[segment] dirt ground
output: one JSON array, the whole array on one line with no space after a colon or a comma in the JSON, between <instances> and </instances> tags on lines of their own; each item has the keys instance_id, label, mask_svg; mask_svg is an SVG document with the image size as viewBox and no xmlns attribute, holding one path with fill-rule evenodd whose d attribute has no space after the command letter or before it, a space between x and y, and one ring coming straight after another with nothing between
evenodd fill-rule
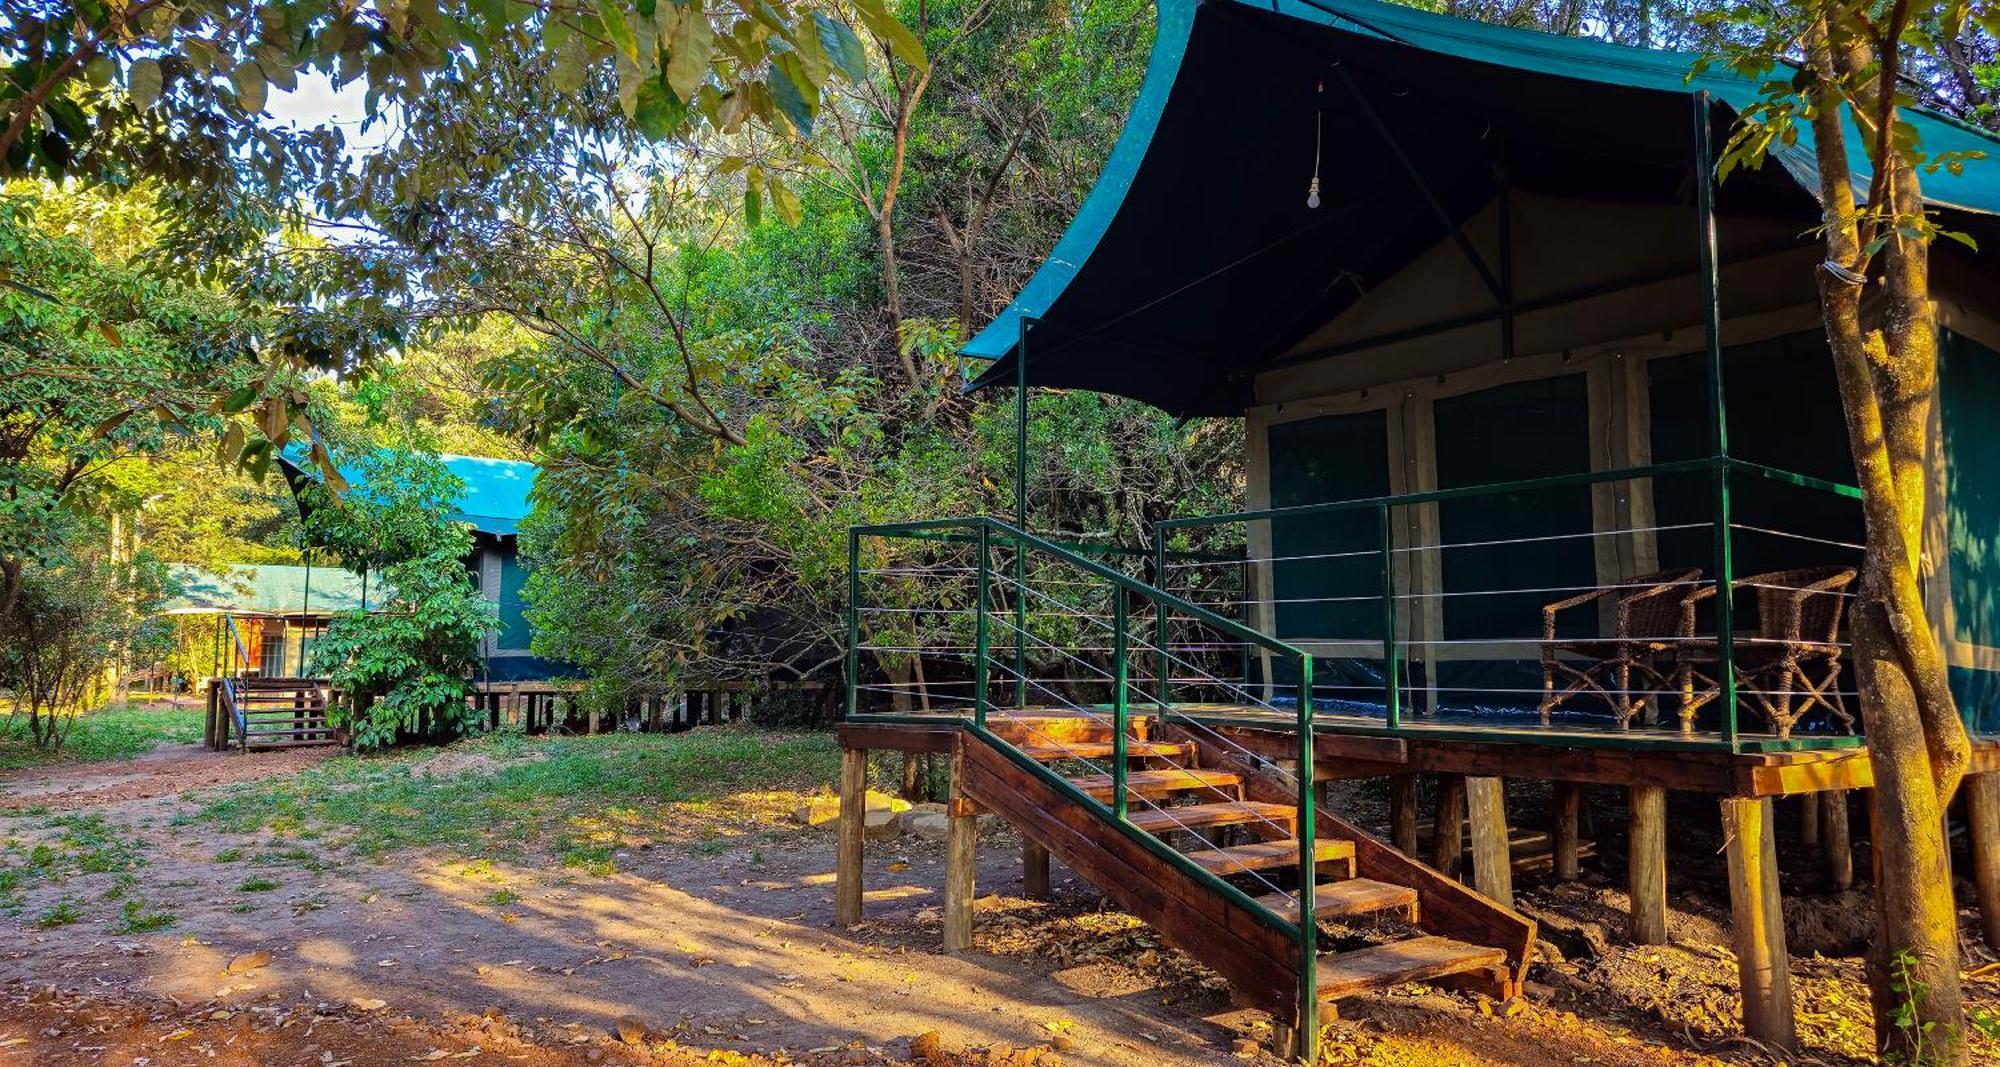
<instances>
[{"instance_id":1,"label":"dirt ground","mask_svg":"<svg viewBox=\"0 0 2000 1067\"><path fill-rule=\"evenodd\" d=\"M29 885L14 918L0 918L0 1064L368 1064L473 1059L526 1063L1101 1064L1129 1067L1272 1061L1256 1044L1256 1018L1232 1010L1217 979L1057 869L1057 901L1042 905L1020 899L1019 840L1003 827L981 838L978 950L961 958L939 954L942 845L909 835L869 843L867 922L854 932L832 928L832 833L792 823L793 795L749 794L714 805L723 824L687 844L636 846L615 855L616 873L591 873L538 862L502 864L427 850L371 863L297 849L297 839L246 839L194 818L190 793L254 776L293 774L323 752L217 756L177 749L133 761L0 778L0 806L18 810L0 828L19 849L52 832L18 809L93 812L146 854L147 905L175 916L170 929L123 933L103 918L42 930L34 919L63 899L117 892L113 874L80 872L56 885ZM1773 1056L1736 1035L1735 964L1726 947L1727 905L1702 878L1715 857L1698 809L1677 815L1674 944L1641 948L1622 943L1621 850L1607 816L1603 865L1572 886L1522 879L1522 907L1544 924L1547 944L1525 999L1505 1006L1418 986L1346 1002L1329 1038L1329 1060L1377 1064L1674 1065L1772 1062ZM1858 959L1794 953L1805 1063L1863 1063L1870 1038ZM1867 907L1865 895L1813 896L1807 874L1794 894L1802 932ZM220 854L260 850L288 859L263 868L217 861ZM2000 985L1987 976L1970 983L1974 1004L2000 1011ZM433 773L482 774L478 760L434 764ZM1363 792L1345 800L1366 818L1375 800Z\"/></svg>"}]
</instances>

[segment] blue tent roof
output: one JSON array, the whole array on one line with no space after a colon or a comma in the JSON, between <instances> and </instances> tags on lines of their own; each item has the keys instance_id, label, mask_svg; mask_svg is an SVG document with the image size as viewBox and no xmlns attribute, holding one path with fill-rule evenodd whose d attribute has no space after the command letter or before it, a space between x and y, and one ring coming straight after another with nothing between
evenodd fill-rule
<instances>
[{"instance_id":1,"label":"blue tent roof","mask_svg":"<svg viewBox=\"0 0 2000 1067\"><path fill-rule=\"evenodd\" d=\"M438 457L447 468L465 484L466 489L451 517L469 524L477 531L497 536L512 536L518 533L519 524L531 511L530 496L539 468L531 462L445 454ZM285 449L281 460L293 478L314 476L306 446L294 444ZM366 482L357 469L347 464L339 464L341 474L351 485L360 486Z\"/></svg>"},{"instance_id":2,"label":"blue tent roof","mask_svg":"<svg viewBox=\"0 0 2000 1067\"><path fill-rule=\"evenodd\" d=\"M997 360L978 383L1010 383L1023 323L1035 324L1028 357L1030 384L1083 388L1135 397L1182 414L1237 414L1250 401L1250 383L1264 362L1345 308L1357 290L1384 277L1439 240L1435 207L1462 221L1493 198L1496 171L1506 169L1517 187L1567 196L1671 203L1684 196L1693 129L1691 94L1706 89L1717 103L1711 127L1718 146L1736 110L1760 98L1758 82L1718 69L1688 80L1697 57L1498 26L1371 0L1158 0L1157 32L1148 70L1117 145L1068 230L1014 300L960 351L968 357ZM1987 230L2000 210L2000 139L1945 116L1905 109L1925 152L1984 151L1958 174L1925 174L1925 194L1938 206L1966 213L1963 229ZM1798 222L1802 233L1817 223L1817 166L1808 128L1796 143L1774 148L1771 167L1732 176L1722 187L1723 209ZM1316 128L1324 135L1317 161L1327 190L1322 210L1305 207L1306 179L1314 172ZM1426 207L1397 154L1426 175L1439 203ZM1850 163L1864 189L1868 172L1862 139L1849 136ZM1350 79L1370 104L1360 107L1343 88ZM1386 144L1371 109L1400 143Z\"/></svg>"}]
</instances>

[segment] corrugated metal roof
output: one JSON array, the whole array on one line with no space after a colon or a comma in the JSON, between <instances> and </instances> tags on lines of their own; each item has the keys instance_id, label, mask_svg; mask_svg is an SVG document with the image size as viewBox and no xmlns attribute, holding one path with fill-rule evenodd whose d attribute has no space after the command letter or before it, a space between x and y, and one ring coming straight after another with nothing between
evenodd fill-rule
<instances>
[{"instance_id":1,"label":"corrugated metal roof","mask_svg":"<svg viewBox=\"0 0 2000 1067\"><path fill-rule=\"evenodd\" d=\"M290 565L231 565L219 573L186 564L171 565L169 575L180 591L168 601L164 611L171 614L221 613L282 615L325 614L359 609L362 605L362 583L359 576L337 568ZM378 577L371 580L368 591L369 604L378 606L389 592Z\"/></svg>"}]
</instances>

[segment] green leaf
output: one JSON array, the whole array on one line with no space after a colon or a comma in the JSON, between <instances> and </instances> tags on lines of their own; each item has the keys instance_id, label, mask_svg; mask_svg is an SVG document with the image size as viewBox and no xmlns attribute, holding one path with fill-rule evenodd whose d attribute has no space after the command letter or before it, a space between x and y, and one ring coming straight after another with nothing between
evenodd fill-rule
<instances>
[{"instance_id":1,"label":"green leaf","mask_svg":"<svg viewBox=\"0 0 2000 1067\"><path fill-rule=\"evenodd\" d=\"M802 136L810 136L816 107L807 96L808 87L800 84L804 77L801 65L796 56L785 54L773 55L766 83L771 96L778 108Z\"/></svg>"},{"instance_id":2,"label":"green leaf","mask_svg":"<svg viewBox=\"0 0 2000 1067\"><path fill-rule=\"evenodd\" d=\"M597 0L599 15L607 37L634 65L638 64L638 51L636 38L625 16L623 6L615 0Z\"/></svg>"},{"instance_id":3,"label":"green leaf","mask_svg":"<svg viewBox=\"0 0 2000 1067\"><path fill-rule=\"evenodd\" d=\"M788 225L796 225L802 220L802 206L796 195L774 175L767 180L767 186L772 206L780 218Z\"/></svg>"},{"instance_id":4,"label":"green leaf","mask_svg":"<svg viewBox=\"0 0 2000 1067\"><path fill-rule=\"evenodd\" d=\"M699 85L708 72L713 46L713 31L709 20L702 12L684 12L675 24L666 71L668 85L680 101L692 100Z\"/></svg>"},{"instance_id":5,"label":"green leaf","mask_svg":"<svg viewBox=\"0 0 2000 1067\"><path fill-rule=\"evenodd\" d=\"M259 391L255 385L244 385L231 392L223 401L221 411L227 414L232 414L240 412L248 408L258 397Z\"/></svg>"},{"instance_id":6,"label":"green leaf","mask_svg":"<svg viewBox=\"0 0 2000 1067\"><path fill-rule=\"evenodd\" d=\"M236 90L238 102L246 112L255 114L263 111L267 95L267 81L261 66L255 62L245 62L237 65L231 72L231 80Z\"/></svg>"},{"instance_id":7,"label":"green leaf","mask_svg":"<svg viewBox=\"0 0 2000 1067\"><path fill-rule=\"evenodd\" d=\"M749 226L754 227L759 224L761 217L761 205L760 194L757 184L754 180L746 186L744 209L746 221Z\"/></svg>"},{"instance_id":8,"label":"green leaf","mask_svg":"<svg viewBox=\"0 0 2000 1067\"><path fill-rule=\"evenodd\" d=\"M116 72L115 63L107 56L99 55L88 62L85 67L85 74L89 84L96 88L104 88L110 84Z\"/></svg>"},{"instance_id":9,"label":"green leaf","mask_svg":"<svg viewBox=\"0 0 2000 1067\"><path fill-rule=\"evenodd\" d=\"M149 109L162 93L162 69L156 60L148 58L139 60L133 64L128 73L127 92L135 108L141 110Z\"/></svg>"},{"instance_id":10,"label":"green leaf","mask_svg":"<svg viewBox=\"0 0 2000 1067\"><path fill-rule=\"evenodd\" d=\"M815 12L814 19L820 42L837 69L849 80L858 83L867 79L867 61L865 49L858 37L847 25L823 13Z\"/></svg>"},{"instance_id":11,"label":"green leaf","mask_svg":"<svg viewBox=\"0 0 2000 1067\"><path fill-rule=\"evenodd\" d=\"M857 0L856 7L868 29L883 41L890 53L916 69L921 70L928 68L928 61L921 41L888 11L881 0Z\"/></svg>"},{"instance_id":12,"label":"green leaf","mask_svg":"<svg viewBox=\"0 0 2000 1067\"><path fill-rule=\"evenodd\" d=\"M686 107L681 98L658 78L648 78L637 87L634 118L641 132L651 140L660 140L672 135L680 126L685 117Z\"/></svg>"}]
</instances>

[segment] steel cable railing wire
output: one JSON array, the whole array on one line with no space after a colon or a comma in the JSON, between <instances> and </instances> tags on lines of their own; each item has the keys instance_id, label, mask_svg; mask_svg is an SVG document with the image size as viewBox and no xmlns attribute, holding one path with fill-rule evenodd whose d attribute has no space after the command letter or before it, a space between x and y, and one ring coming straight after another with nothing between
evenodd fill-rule
<instances>
[{"instance_id":1,"label":"steel cable railing wire","mask_svg":"<svg viewBox=\"0 0 2000 1067\"><path fill-rule=\"evenodd\" d=\"M989 581L997 583L1002 593L1012 589L1020 602L1032 597L1065 610L1053 613L1038 609L1034 614L1037 618L1058 615L1083 623L1085 630L1103 627L1103 615L1073 610L1073 606L1060 601L1037 589L1019 587L1011 581L1006 565L989 565L985 568ZM1109 681L1109 677L1101 668L1080 659L1053 642L1039 635L1030 633L1022 636L1023 647L1031 638L1037 650L1048 649L1088 672L1080 679L1075 676L1065 676L1064 681ZM1177 654L1172 658L1193 672L1184 680L1222 687L1226 691L1235 691L1244 698L1256 701L1257 697L1232 682L1228 682L1202 669L1185 656ZM908 574L929 575L952 573L975 573L978 568L917 567L873 568L870 573L893 570ZM1044 572L1034 576L1033 584L1078 588L1100 586L1100 581L1074 581L1060 578ZM1032 682L1037 692L1045 694L1057 702L1080 711L1084 710L1068 697L1038 679L1021 679L1024 684ZM1185 646L1181 651L1192 653L1226 648L1239 649L1247 642L1234 643L1210 640ZM1010 629L1014 629L1003 608L989 609L989 616ZM877 645L875 650L912 649L908 654L917 654L915 645ZM1233 746L1260 765L1268 764L1239 746ZM1084 650L1107 650L1100 646L1086 646L1076 642ZM888 687L871 687L870 692L893 691ZM952 646L951 651L963 651L966 646ZM1141 649L1152 649L1149 643L1141 642ZM1217 739L1226 743L1228 739L1216 735ZM993 651L1001 651L997 644Z\"/></svg>"},{"instance_id":2,"label":"steel cable railing wire","mask_svg":"<svg viewBox=\"0 0 2000 1067\"><path fill-rule=\"evenodd\" d=\"M1090 632L1093 628L1108 629L1104 616L1077 610L1030 586L1010 583L1007 569L984 563L980 568L962 567L889 568L913 576L936 578L951 574L980 573L990 585L981 591L984 622L999 621L1003 627L1015 632L1019 639L1015 654L1024 656L1030 643L1039 651L1048 650L1076 665L1085 672L1083 676L1064 675L1061 684L1108 684L1116 686L1119 682L1103 669L1077 657L1046 637L1031 632L1032 627L1016 627L1003 605L983 605L988 590L1003 594L1012 589L1016 603L1015 613L1025 622L1030 617L1026 604L1031 595L1066 609L1058 613L1039 610L1032 614L1039 618L1054 614L1068 622L1078 624L1080 632ZM1143 807L1158 812L1175 828L1193 835L1194 839L1225 859L1222 869L1250 876L1257 882L1290 902L1297 911L1304 912L1302 892L1289 892L1266 876L1231 859L1223 847L1194 832L1196 828L1174 815L1171 807L1161 805L1143 791L1126 786L1123 799L1118 797L1120 776L1112 773L1111 778L1114 801L1137 799ZM1000 663L999 679L994 678L990 661L984 675L988 685L1009 683L1009 675L1014 675L1023 693L1030 687L1072 713L1100 723L1111 717L1085 707L1040 679L1017 674L1008 664ZM906 655L922 655L940 652L959 653L946 658L962 660L967 646L956 645L943 649L933 647L917 650L922 641L905 644L881 644L867 650L895 654L892 650L909 649ZM1070 581L1044 573L1033 576L1032 583L1061 589L1102 587L1098 581ZM976 709L985 705L986 693L980 692L970 698L940 694L939 702L961 707L968 702ZM1300 831L1255 812L1256 820L1269 826L1280 835L1296 839ZM1175 660L1186 665L1201 682L1213 684L1229 684L1176 655ZM955 614L962 617L965 610L911 608L898 610L898 614L918 615L933 614ZM1058 746L1057 750L1076 757L1076 750L1045 731L1033 730L1034 735ZM866 691L893 693L904 687L919 687L922 683L902 683L883 686L869 686ZM1171 770L1183 772L1198 769L1184 766L1170 756L1154 755ZM1211 651L1226 647L1239 647L1214 640L1189 647L1195 651ZM1188 792L1211 791L1227 800L1236 800L1236 796L1204 782L1199 789ZM988 660L1009 651L996 642L987 648ZM1085 651L1116 651L1075 641L1073 649ZM1083 765L1103 775L1103 764L1077 756ZM1270 916L1282 925L1298 929L1299 925L1273 912ZM1264 766L1269 764L1238 746L1233 746L1253 760L1253 766ZM1299 858L1306 863L1314 862L1317 857L1305 857L1301 846ZM1026 551L1027 544L1016 544L1016 551ZM1218 740L1227 743L1228 739L1216 734ZM976 658L978 647L973 646L972 650ZM860 600L858 584L855 599ZM1128 676L1126 686L1132 685Z\"/></svg>"},{"instance_id":3,"label":"steel cable railing wire","mask_svg":"<svg viewBox=\"0 0 2000 1067\"><path fill-rule=\"evenodd\" d=\"M1297 778L1271 761L1260 756L1202 723L1190 721L1179 722L1183 729L1194 727L1213 737L1216 742L1233 749L1249 760L1253 767L1274 772L1296 789ZM1045 647L1089 670L1097 671L1107 682L1116 683L1111 675L1075 657L1065 650L1045 642ZM1100 720L1105 717L1074 704L1031 678L1028 683L1062 700L1071 708L1087 717ZM1281 832L1287 829L1280 824L1259 814L1256 820ZM1215 787L1205 786L1231 801L1235 799ZM1145 703L1160 704L1156 699L1142 695L1140 699ZM1277 707L1264 705L1269 710L1282 713ZM1175 765L1172 769L1193 770L1198 768L1186 768ZM1002 620L1003 624L1011 627L1011 620ZM1169 705L1162 705L1163 711L1172 709ZM1141 641L1140 649L1149 648Z\"/></svg>"},{"instance_id":4,"label":"steel cable railing wire","mask_svg":"<svg viewBox=\"0 0 2000 1067\"><path fill-rule=\"evenodd\" d=\"M1127 786L1127 800L1136 799L1149 808L1162 813L1174 824L1173 829L1190 834L1208 850L1228 861L1233 859L1225 847L1202 836L1199 829L1176 817L1171 807L1163 807L1145 794ZM1073 714L1094 722L1103 723L1111 718L1074 703L1030 678L1026 680L1030 686L1041 688ZM1247 867L1231 874L1247 875L1296 904L1297 896L1258 871ZM1296 838L1296 832L1259 813L1254 813L1256 819L1289 838ZM1112 777L1114 795L1117 789L1115 772L1103 770L1103 766L1078 756L1078 761L1090 766L1094 772ZM1076 751L1059 740L1024 723L1028 730L1051 740L1065 751ZM1237 799L1215 786L1205 785L1201 787L1215 792L1226 800ZM1198 769L1173 764L1169 769L1187 771ZM1152 831L1140 830L1157 839L1160 835Z\"/></svg>"},{"instance_id":5,"label":"steel cable railing wire","mask_svg":"<svg viewBox=\"0 0 2000 1067\"><path fill-rule=\"evenodd\" d=\"M1109 684L1115 684L1115 680L1112 675L1093 664L1088 663L1073 655L1071 651L1040 638L1030 633L1028 637L1036 642L1038 647L1047 649L1089 671L1094 672ZM1253 760L1253 766L1265 767L1269 765L1269 761L1259 759L1252 753L1219 734L1215 734L1216 740L1229 745ZM1030 684L1061 699L1072 708L1085 715L1097 719L1102 719L1101 715L1088 711L1061 697L1036 680L1030 679ZM1260 815L1257 819L1280 831L1284 831L1285 827L1278 823ZM1031 596L1041 597L1052 602L1058 602L1034 589L1026 589L1022 591ZM1229 800L1236 799L1218 788L1203 786L1210 789ZM1011 620L1003 618L999 622L1011 630L1017 629ZM1227 685L1213 676L1203 673L1203 677L1214 683ZM1141 639L1138 643L1138 649L1144 650L1152 647ZM1198 768L1186 768L1175 765L1170 769L1185 770L1193 770ZM1141 699L1148 702L1157 703L1142 695ZM1012 580L1002 576L1000 580L1004 583ZM1200 671L1191 664L1185 664L1194 670ZM1128 693L1131 683L1128 678ZM1296 785L1296 779L1291 779L1292 783ZM1287 774L1283 774L1287 779L1291 777ZM1008 670L1011 674L1011 668L1002 668Z\"/></svg>"}]
</instances>

